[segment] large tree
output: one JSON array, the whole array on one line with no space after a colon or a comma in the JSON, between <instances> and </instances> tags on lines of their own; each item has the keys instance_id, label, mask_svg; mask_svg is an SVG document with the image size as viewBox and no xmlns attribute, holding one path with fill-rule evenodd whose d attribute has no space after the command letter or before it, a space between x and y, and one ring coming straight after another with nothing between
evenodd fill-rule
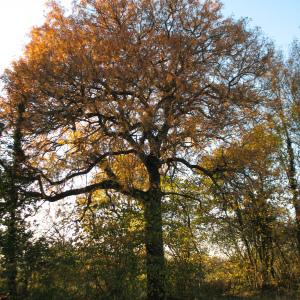
<instances>
[{"instance_id":1,"label":"large tree","mask_svg":"<svg viewBox=\"0 0 300 300\"><path fill-rule=\"evenodd\" d=\"M37 183L27 195L52 201L84 193L92 193L100 189L112 190L134 198L142 203L144 211L148 299L165 299L165 275L161 204L166 191L162 188L161 176L169 172L177 172L180 166L213 177L214 173L223 170L207 170L197 164L203 154L216 145L229 142L246 125L248 117L253 117L255 109L262 101L261 80L266 70L271 53L271 46L254 30L248 30L243 20L237 21L223 18L220 12L221 6L218 1L176 0L143 0L139 1L103 0L82 0L76 4L71 15L66 16L61 8L54 2L44 25L33 30L23 57L13 65L12 70L6 72L6 87L9 98L13 101L26 101L27 134L32 137L32 142L27 144L26 155L31 157L31 168L35 170ZM85 175L85 181L75 180Z\"/></svg>"}]
</instances>

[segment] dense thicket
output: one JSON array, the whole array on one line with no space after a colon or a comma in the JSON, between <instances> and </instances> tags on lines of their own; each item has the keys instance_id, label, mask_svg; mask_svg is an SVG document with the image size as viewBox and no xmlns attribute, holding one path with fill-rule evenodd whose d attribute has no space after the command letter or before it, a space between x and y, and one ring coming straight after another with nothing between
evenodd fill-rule
<instances>
[{"instance_id":1,"label":"dense thicket","mask_svg":"<svg viewBox=\"0 0 300 300\"><path fill-rule=\"evenodd\" d=\"M45 25L34 29L24 54L3 77L6 93L1 102L1 149L0 170L1 224L0 291L12 300L19 299L206 299L230 295L281 292L296 297L299 282L300 228L299 152L300 86L300 46L296 40L292 45L290 58L285 62L258 30L250 30L244 20L237 21L221 16L221 4L217 1L178 0L154 1L85 0L76 2L72 13L68 16L57 3L52 3ZM73 202L62 209L64 215L49 227L51 234L43 235L41 229L32 227L26 220L42 201L55 202L72 196ZM42 225L41 216L35 221Z\"/></svg>"}]
</instances>

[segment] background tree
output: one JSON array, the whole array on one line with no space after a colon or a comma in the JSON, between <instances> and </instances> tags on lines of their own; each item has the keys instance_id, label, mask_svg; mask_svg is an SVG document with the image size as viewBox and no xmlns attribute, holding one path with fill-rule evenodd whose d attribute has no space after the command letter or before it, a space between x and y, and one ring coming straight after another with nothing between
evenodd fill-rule
<instances>
[{"instance_id":1,"label":"background tree","mask_svg":"<svg viewBox=\"0 0 300 300\"><path fill-rule=\"evenodd\" d=\"M193 299L201 295L205 297L203 286L205 274L204 273L204 261L207 256L207 248L204 241L208 238L203 226L199 221L199 211L201 208L202 196L197 185L190 179L194 178L190 175L189 180L181 178L164 178L164 189L173 193L166 197L163 206L163 220L164 242L166 247L167 265L167 289L170 295L175 298L184 299Z\"/></svg>"},{"instance_id":2,"label":"background tree","mask_svg":"<svg viewBox=\"0 0 300 300\"><path fill-rule=\"evenodd\" d=\"M281 145L279 137L267 126L261 124L246 134L228 148L218 148L213 155L204 159L203 163L209 168L227 168L226 172L215 178L216 183L208 190L214 199L209 198L207 204L208 213L211 217L215 235L213 239L226 251L228 256L240 259L240 269L247 268L240 274L248 278L241 279L251 288L269 289L273 285L283 281L287 282L283 270L285 269L286 259L282 253L281 242L284 248L286 244L279 232L284 231L286 226L283 221L289 214L287 207L287 197L280 173L280 166L276 160Z\"/></svg>"},{"instance_id":3,"label":"background tree","mask_svg":"<svg viewBox=\"0 0 300 300\"><path fill-rule=\"evenodd\" d=\"M81 234L77 244L79 253L81 253L83 265L86 270L82 272L82 276L87 284L85 298L90 296L93 300L98 298L105 299L142 299L145 295L145 270L143 262L145 254L145 249L143 243L143 217L141 205L131 198L109 193L95 192L93 196L93 202L87 206L82 202L89 199L78 198L78 214L81 221L79 225ZM94 289L94 293L90 292Z\"/></svg>"},{"instance_id":4,"label":"background tree","mask_svg":"<svg viewBox=\"0 0 300 300\"><path fill-rule=\"evenodd\" d=\"M1 98L1 107L0 114L1 118L4 122L2 128L0 146L0 214L1 236L0 247L1 253L4 257L4 270L6 281L6 290L12 300L19 299L20 295L20 285L17 281L18 273L18 268L21 261L22 254L26 247L30 234L30 230L26 230L26 224L24 216L26 205L30 201L23 192L31 182L30 176L25 167L25 162L26 158L24 154L22 143L23 143L23 128L25 107L23 102L16 103L13 105Z\"/></svg>"},{"instance_id":5,"label":"background tree","mask_svg":"<svg viewBox=\"0 0 300 300\"><path fill-rule=\"evenodd\" d=\"M300 91L300 67L299 63L300 55L300 49L299 42L295 40L291 46L289 59L285 62L280 56L274 63L274 67L270 71L269 77L270 77L269 87L270 93L270 98L274 99L271 105L270 120L273 120L273 126L277 133L281 138L283 142L282 150L279 156L279 161L280 161L287 178L288 186L291 196L291 202L295 210L296 235L298 243L298 252L300 253L300 191L299 176L299 152L300 130L299 131L300 103L299 99Z\"/></svg>"}]
</instances>

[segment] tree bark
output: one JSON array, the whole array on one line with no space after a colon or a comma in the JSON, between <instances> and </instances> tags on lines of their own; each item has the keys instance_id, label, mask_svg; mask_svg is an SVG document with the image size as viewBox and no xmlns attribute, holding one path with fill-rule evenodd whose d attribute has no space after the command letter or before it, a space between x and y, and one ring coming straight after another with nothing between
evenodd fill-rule
<instances>
[{"instance_id":1,"label":"tree bark","mask_svg":"<svg viewBox=\"0 0 300 300\"><path fill-rule=\"evenodd\" d=\"M6 264L7 284L7 288L9 296L11 300L15 300L18 298L17 295L17 284L16 280L17 276L16 245L17 241L16 224L16 220L15 211L11 211L10 213L8 226L7 230L6 253Z\"/></svg>"},{"instance_id":2,"label":"tree bark","mask_svg":"<svg viewBox=\"0 0 300 300\"><path fill-rule=\"evenodd\" d=\"M165 266L163 240L162 219L162 207L161 209L162 200L161 185L159 169L160 166L159 161L154 155L149 155L144 161L146 167L149 175L149 190L145 195L143 200L144 206L145 235L146 257L147 288L147 300L164 300L166 296L165 287Z\"/></svg>"},{"instance_id":3,"label":"tree bark","mask_svg":"<svg viewBox=\"0 0 300 300\"><path fill-rule=\"evenodd\" d=\"M295 211L296 221L296 234L298 246L298 253L300 257L300 193L298 188L296 170L296 166L295 159L294 150L292 146L292 142L289 134L287 130L286 131L286 140L288 159L288 167L287 174L290 188L292 195L292 200Z\"/></svg>"},{"instance_id":4,"label":"tree bark","mask_svg":"<svg viewBox=\"0 0 300 300\"><path fill-rule=\"evenodd\" d=\"M165 269L164 252L163 245L162 222L161 200L161 196L159 191L152 190L144 201L144 209L145 231L146 259L147 287L147 300L165 300Z\"/></svg>"},{"instance_id":5,"label":"tree bark","mask_svg":"<svg viewBox=\"0 0 300 300\"><path fill-rule=\"evenodd\" d=\"M8 217L7 222L7 231L5 247L4 247L6 266L6 272L7 288L10 300L15 300L19 299L17 280L18 270L18 258L19 246L18 242L19 229L18 227L20 219L20 212L18 211L19 205L19 191L17 186L21 183L19 177L21 174L21 163L24 159L24 154L22 148L22 124L24 119L23 115L25 111L25 104L22 102L17 105L17 113L14 127L13 138L13 154L12 152L13 161L9 172L7 173L9 185L6 195Z\"/></svg>"}]
</instances>

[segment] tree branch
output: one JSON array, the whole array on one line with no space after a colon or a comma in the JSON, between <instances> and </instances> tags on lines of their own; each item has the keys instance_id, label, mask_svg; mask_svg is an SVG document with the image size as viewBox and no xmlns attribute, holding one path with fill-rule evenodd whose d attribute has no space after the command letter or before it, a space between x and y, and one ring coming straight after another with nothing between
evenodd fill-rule
<instances>
[{"instance_id":1,"label":"tree branch","mask_svg":"<svg viewBox=\"0 0 300 300\"><path fill-rule=\"evenodd\" d=\"M50 179L44 174L41 172L39 172L42 178L46 180L49 184L54 185L58 185L62 184L75 177L85 175L91 171L96 165L100 163L106 158L110 156L124 155L133 153L137 153L136 152L134 149L130 149L130 150L119 151L111 152L107 152L97 157L96 158L93 163L92 163L85 169L68 175L64 178L60 180L54 181Z\"/></svg>"},{"instance_id":2,"label":"tree branch","mask_svg":"<svg viewBox=\"0 0 300 300\"><path fill-rule=\"evenodd\" d=\"M104 190L112 189L125 195L139 199L144 198L145 192L141 190L134 188L128 190L123 188L116 180L107 179L100 182L95 183L87 186L75 189L71 189L66 191L54 194L47 195L44 191L40 183L40 192L34 191L25 191L24 194L28 197L33 198L37 198L41 200L43 199L50 202L55 202L64 198L71 196L75 196L86 193L90 193L94 191L103 189Z\"/></svg>"},{"instance_id":3,"label":"tree branch","mask_svg":"<svg viewBox=\"0 0 300 300\"><path fill-rule=\"evenodd\" d=\"M189 162L182 158L176 157L171 157L173 158L169 158L163 161L163 163L167 163L166 164L174 162L179 162L183 164L187 167L192 170L197 170L210 177L210 178L217 172L213 172L205 168L198 165L192 164L189 163Z\"/></svg>"}]
</instances>

